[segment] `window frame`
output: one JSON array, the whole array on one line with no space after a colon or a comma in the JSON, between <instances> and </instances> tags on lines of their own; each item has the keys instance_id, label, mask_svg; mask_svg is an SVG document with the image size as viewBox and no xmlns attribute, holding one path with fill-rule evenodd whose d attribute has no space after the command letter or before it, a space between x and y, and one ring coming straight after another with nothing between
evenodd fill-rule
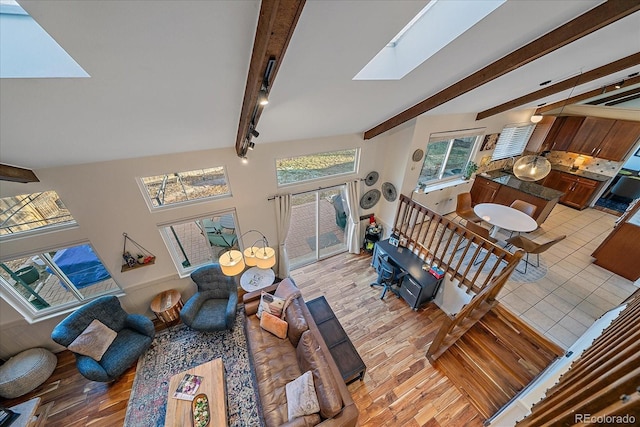
<instances>
[{"instance_id":1,"label":"window frame","mask_svg":"<svg viewBox=\"0 0 640 427\"><path fill-rule=\"evenodd\" d=\"M210 251L211 259L201 264L186 267L182 266L183 258L182 254L178 252L172 241L173 237L169 235L169 227L209 219L213 217L221 217L225 215L233 215L235 227L236 243L232 244L231 247L235 246L240 248L239 251L244 251L241 239L241 235L238 222L237 213L235 209L226 209L224 210L216 211L188 217L181 218L162 223L157 225L160 234L180 278L184 278L189 277L192 272L198 268L208 263L215 262L212 247L207 237L203 236L204 241Z\"/></svg>"},{"instance_id":2,"label":"window frame","mask_svg":"<svg viewBox=\"0 0 640 427\"><path fill-rule=\"evenodd\" d=\"M425 148L425 152L418 177L418 182L416 187L428 187L461 179L464 175L464 171L467 166L476 157L484 135L484 129L471 129L466 131L456 131L435 133L431 134ZM461 173L450 176L443 177L452 149L456 139L464 138L475 137L473 144L469 153L469 156L465 164L461 169ZM438 177L425 182L421 182L422 172L425 163L427 159L429 144L448 140L448 144L442 164L438 173Z\"/></svg>"},{"instance_id":3,"label":"window frame","mask_svg":"<svg viewBox=\"0 0 640 427\"><path fill-rule=\"evenodd\" d=\"M150 177L139 176L135 179L150 212L154 212L168 210L201 203L232 197L233 195L226 166L222 165L215 165L217 166L199 168L188 171L173 172L155 175L150 175L153 176L170 175L174 174L187 173L199 170L205 170L218 168L222 168L223 174L225 178L226 185L228 188L228 192L223 194L203 197L156 206L150 196L146 186L143 180Z\"/></svg>"},{"instance_id":4,"label":"window frame","mask_svg":"<svg viewBox=\"0 0 640 427\"><path fill-rule=\"evenodd\" d=\"M109 291L93 295L83 298L82 293L70 282L66 282L64 273L58 276L59 280L65 284L74 295L75 300L37 310L12 286L2 277L0 277L0 296L19 313L29 324L33 324L69 313L86 304L100 297L108 295L113 295L120 297L125 295L124 290L111 273L102 259L89 240L80 240L50 247L37 249L4 257L0 261L3 263L14 259L27 257L42 256L47 252L58 251L69 248L84 245L89 245L96 256L110 276L117 288ZM59 266L55 265L54 270L60 272Z\"/></svg>"},{"instance_id":5,"label":"window frame","mask_svg":"<svg viewBox=\"0 0 640 427\"><path fill-rule=\"evenodd\" d=\"M334 178L343 176L354 175L358 173L360 162L361 152L360 148L354 147L356 148L346 148L327 151L304 154L282 158L276 158L274 168L275 166L276 183L278 188L283 188L295 185ZM278 175L279 170L278 163L279 161L328 154L347 151L354 150L354 154L353 171L345 172L318 177L301 180L285 183L280 183Z\"/></svg>"}]
</instances>

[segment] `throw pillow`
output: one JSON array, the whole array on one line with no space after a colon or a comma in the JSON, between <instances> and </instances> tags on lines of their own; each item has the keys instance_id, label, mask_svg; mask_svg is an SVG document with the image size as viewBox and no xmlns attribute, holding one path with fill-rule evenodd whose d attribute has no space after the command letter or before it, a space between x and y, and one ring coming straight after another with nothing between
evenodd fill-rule
<instances>
[{"instance_id":1,"label":"throw pillow","mask_svg":"<svg viewBox=\"0 0 640 427\"><path fill-rule=\"evenodd\" d=\"M271 333L281 339L285 339L287 336L288 325L287 322L267 312L263 312L261 317L260 324L261 328Z\"/></svg>"},{"instance_id":2,"label":"throw pillow","mask_svg":"<svg viewBox=\"0 0 640 427\"><path fill-rule=\"evenodd\" d=\"M267 312L281 319L285 301L284 299L277 297L266 292L262 291L261 296L260 304L258 310L256 314L259 319L263 312Z\"/></svg>"},{"instance_id":3,"label":"throw pillow","mask_svg":"<svg viewBox=\"0 0 640 427\"><path fill-rule=\"evenodd\" d=\"M311 371L307 371L299 377L285 386L287 405L288 419L291 420L295 418L319 412L320 408L316 394Z\"/></svg>"},{"instance_id":4,"label":"throw pillow","mask_svg":"<svg viewBox=\"0 0 640 427\"><path fill-rule=\"evenodd\" d=\"M286 317L286 310L293 300L301 295L300 291L291 278L286 278L280 282L275 290L274 295L285 300L282 318L285 319Z\"/></svg>"},{"instance_id":5,"label":"throw pillow","mask_svg":"<svg viewBox=\"0 0 640 427\"><path fill-rule=\"evenodd\" d=\"M97 361L100 361L107 350L118 334L95 318L85 329L81 334L77 336L74 340L68 347L69 350L76 353L90 357Z\"/></svg>"}]
</instances>

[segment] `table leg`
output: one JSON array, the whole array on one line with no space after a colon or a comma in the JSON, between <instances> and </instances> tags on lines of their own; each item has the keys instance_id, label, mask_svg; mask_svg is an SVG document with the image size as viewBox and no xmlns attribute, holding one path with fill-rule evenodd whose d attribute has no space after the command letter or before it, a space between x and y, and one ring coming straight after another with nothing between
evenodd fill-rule
<instances>
[{"instance_id":1,"label":"table leg","mask_svg":"<svg viewBox=\"0 0 640 427\"><path fill-rule=\"evenodd\" d=\"M494 238L496 238L497 234L500 229L501 228L493 224L493 226L490 232L490 236Z\"/></svg>"}]
</instances>

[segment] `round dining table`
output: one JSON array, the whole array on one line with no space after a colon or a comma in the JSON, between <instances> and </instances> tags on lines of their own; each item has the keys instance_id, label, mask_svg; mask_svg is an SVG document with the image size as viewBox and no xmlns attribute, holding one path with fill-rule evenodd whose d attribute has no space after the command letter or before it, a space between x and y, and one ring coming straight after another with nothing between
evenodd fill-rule
<instances>
[{"instance_id":1,"label":"round dining table","mask_svg":"<svg viewBox=\"0 0 640 427\"><path fill-rule=\"evenodd\" d=\"M510 231L519 232L529 232L535 230L538 226L535 220L531 217L523 212L505 205L490 203L482 203L474 206L474 212L484 221L494 226L489 234L495 238L499 230L503 228Z\"/></svg>"}]
</instances>

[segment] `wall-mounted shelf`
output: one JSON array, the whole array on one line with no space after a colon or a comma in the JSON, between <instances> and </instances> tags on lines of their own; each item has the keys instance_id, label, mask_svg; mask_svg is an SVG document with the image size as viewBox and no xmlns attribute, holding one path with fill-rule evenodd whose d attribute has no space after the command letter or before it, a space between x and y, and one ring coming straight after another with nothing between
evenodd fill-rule
<instances>
[{"instance_id":1,"label":"wall-mounted shelf","mask_svg":"<svg viewBox=\"0 0 640 427\"><path fill-rule=\"evenodd\" d=\"M121 272L124 272L155 264L155 256L128 236L127 233L123 233L124 239L124 243L122 256L125 261L121 268ZM127 241L130 241L138 250L133 254L127 250ZM143 262L138 262L141 258Z\"/></svg>"}]
</instances>

